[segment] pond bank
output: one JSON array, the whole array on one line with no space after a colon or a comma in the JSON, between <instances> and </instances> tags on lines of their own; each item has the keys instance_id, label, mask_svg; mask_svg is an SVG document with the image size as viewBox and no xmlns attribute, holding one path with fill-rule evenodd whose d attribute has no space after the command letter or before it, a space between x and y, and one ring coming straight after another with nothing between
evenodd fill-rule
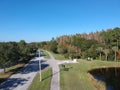
<instances>
[{"instance_id":1,"label":"pond bank","mask_svg":"<svg viewBox=\"0 0 120 90\"><path fill-rule=\"evenodd\" d=\"M100 90L119 90L120 86L120 66L118 67L107 67L103 66L105 67L101 67L93 69L88 71L88 75L89 77L92 81L96 88Z\"/></svg>"}]
</instances>

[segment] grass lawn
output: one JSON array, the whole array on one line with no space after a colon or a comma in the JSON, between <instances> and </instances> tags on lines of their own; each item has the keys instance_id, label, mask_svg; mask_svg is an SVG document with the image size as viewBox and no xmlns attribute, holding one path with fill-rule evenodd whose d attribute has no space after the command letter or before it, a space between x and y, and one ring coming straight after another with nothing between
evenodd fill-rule
<instances>
[{"instance_id":1,"label":"grass lawn","mask_svg":"<svg viewBox=\"0 0 120 90\"><path fill-rule=\"evenodd\" d=\"M50 86L52 74L52 70L50 67L49 69L43 70L42 73L42 80L40 83L40 78L39 73L37 74L29 88L29 90L50 90Z\"/></svg>"},{"instance_id":2,"label":"grass lawn","mask_svg":"<svg viewBox=\"0 0 120 90\"><path fill-rule=\"evenodd\" d=\"M0 83L4 82L6 79L7 79L13 74L25 65L26 64L19 64L12 66L13 67L6 68L6 73L2 72L4 71L0 72Z\"/></svg>"},{"instance_id":3,"label":"grass lawn","mask_svg":"<svg viewBox=\"0 0 120 90\"><path fill-rule=\"evenodd\" d=\"M96 89L92 82L89 78L87 74L87 71L92 69L95 68L105 66L116 66L114 65L120 66L120 62L116 62L118 63L114 62L100 61L97 60L93 61L79 60L79 63L73 64L68 64L66 65L66 69L64 70L60 65L60 72L61 70L60 79L61 90L99 90L97 87Z\"/></svg>"},{"instance_id":4,"label":"grass lawn","mask_svg":"<svg viewBox=\"0 0 120 90\"><path fill-rule=\"evenodd\" d=\"M50 52L54 57L56 60L65 60L67 59L63 56L65 55L60 54L56 54L52 52Z\"/></svg>"},{"instance_id":5,"label":"grass lawn","mask_svg":"<svg viewBox=\"0 0 120 90\"><path fill-rule=\"evenodd\" d=\"M44 50L43 51L45 55L44 58L49 59L50 59L50 57L48 53Z\"/></svg>"}]
</instances>

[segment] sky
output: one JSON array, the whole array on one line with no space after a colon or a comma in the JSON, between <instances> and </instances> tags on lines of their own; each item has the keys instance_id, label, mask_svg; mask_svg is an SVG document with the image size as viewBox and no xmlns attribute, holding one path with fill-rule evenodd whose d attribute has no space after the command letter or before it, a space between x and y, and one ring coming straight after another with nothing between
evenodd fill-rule
<instances>
[{"instance_id":1,"label":"sky","mask_svg":"<svg viewBox=\"0 0 120 90\"><path fill-rule=\"evenodd\" d=\"M120 0L0 0L0 42L15 41L25 40L27 42L35 42L48 41L52 39L52 37L58 37L64 35L69 35L79 33L87 33L99 31L117 27L120 27Z\"/></svg>"}]
</instances>

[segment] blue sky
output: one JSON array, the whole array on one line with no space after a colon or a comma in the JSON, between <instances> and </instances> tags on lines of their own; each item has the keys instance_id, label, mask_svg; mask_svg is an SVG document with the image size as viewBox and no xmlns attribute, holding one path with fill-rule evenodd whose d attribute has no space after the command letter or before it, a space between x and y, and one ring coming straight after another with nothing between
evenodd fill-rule
<instances>
[{"instance_id":1,"label":"blue sky","mask_svg":"<svg viewBox=\"0 0 120 90\"><path fill-rule=\"evenodd\" d=\"M107 29L116 27L120 27L120 0L0 0L0 41L19 41L22 39L26 40L27 42L31 42L35 41L35 42L51 40L52 37L57 37L57 36L74 34L79 33L86 33L95 32L96 30L100 31L103 29Z\"/></svg>"}]
</instances>

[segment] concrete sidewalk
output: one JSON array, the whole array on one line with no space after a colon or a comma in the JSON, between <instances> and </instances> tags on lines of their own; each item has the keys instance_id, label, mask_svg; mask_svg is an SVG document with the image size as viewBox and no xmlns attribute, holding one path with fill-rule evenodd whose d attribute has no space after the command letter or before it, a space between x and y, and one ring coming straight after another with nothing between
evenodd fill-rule
<instances>
[{"instance_id":1,"label":"concrete sidewalk","mask_svg":"<svg viewBox=\"0 0 120 90\"><path fill-rule=\"evenodd\" d=\"M58 64L60 61L55 60L51 53L48 52L49 56L50 54L51 59L49 60L48 61L48 62L52 68L52 77L50 90L60 90L60 73Z\"/></svg>"},{"instance_id":2,"label":"concrete sidewalk","mask_svg":"<svg viewBox=\"0 0 120 90\"><path fill-rule=\"evenodd\" d=\"M51 86L50 90L60 90L60 72L59 65L61 64L74 63L78 63L76 59L75 61L73 60L67 60L63 61L59 60L55 60L55 59L51 53L47 51L48 55L49 54L51 58L50 60L47 60L47 62L52 68L52 75Z\"/></svg>"}]
</instances>

